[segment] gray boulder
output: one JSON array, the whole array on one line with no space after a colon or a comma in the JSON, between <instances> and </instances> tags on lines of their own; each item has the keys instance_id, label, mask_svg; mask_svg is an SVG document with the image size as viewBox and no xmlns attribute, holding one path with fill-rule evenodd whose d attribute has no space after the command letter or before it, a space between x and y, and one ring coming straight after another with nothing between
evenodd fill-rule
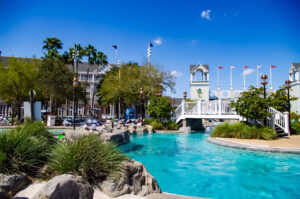
<instances>
[{"instance_id":1,"label":"gray boulder","mask_svg":"<svg viewBox=\"0 0 300 199\"><path fill-rule=\"evenodd\" d=\"M64 175L57 176L53 178L44 185L41 190L36 193L32 199L86 199L92 199L93 197L94 191L92 186L90 185L85 181L84 181L82 177L70 175L68 174L62 174Z\"/></svg>"},{"instance_id":2,"label":"gray boulder","mask_svg":"<svg viewBox=\"0 0 300 199\"><path fill-rule=\"evenodd\" d=\"M101 133L100 136L105 142L112 142L116 144L118 146L123 145L129 143L130 143L130 137L128 131L119 130L115 130L111 133Z\"/></svg>"},{"instance_id":3,"label":"gray boulder","mask_svg":"<svg viewBox=\"0 0 300 199\"><path fill-rule=\"evenodd\" d=\"M31 180L26 176L21 174L19 175L10 175L0 174L0 197L1 199L12 198L16 193L24 188L31 183Z\"/></svg>"},{"instance_id":4,"label":"gray boulder","mask_svg":"<svg viewBox=\"0 0 300 199\"><path fill-rule=\"evenodd\" d=\"M129 133L134 134L152 133L154 132L152 131L154 131L152 126L150 125L140 126L142 125L135 125L133 124L129 126L128 129Z\"/></svg>"},{"instance_id":5,"label":"gray boulder","mask_svg":"<svg viewBox=\"0 0 300 199\"><path fill-rule=\"evenodd\" d=\"M99 184L101 191L105 193L107 195L111 197L117 197L126 194L132 194L141 196L145 196L150 194L153 193L161 193L161 189L160 189L158 184L154 177L150 175L150 174L146 169L143 164L134 160L130 160L126 162L125 161L124 166L125 170L118 182L111 180L113 179L108 179Z\"/></svg>"},{"instance_id":6,"label":"gray boulder","mask_svg":"<svg viewBox=\"0 0 300 199\"><path fill-rule=\"evenodd\" d=\"M178 131L178 132L183 133L191 133L191 127L187 126L189 127L180 127Z\"/></svg>"}]
</instances>

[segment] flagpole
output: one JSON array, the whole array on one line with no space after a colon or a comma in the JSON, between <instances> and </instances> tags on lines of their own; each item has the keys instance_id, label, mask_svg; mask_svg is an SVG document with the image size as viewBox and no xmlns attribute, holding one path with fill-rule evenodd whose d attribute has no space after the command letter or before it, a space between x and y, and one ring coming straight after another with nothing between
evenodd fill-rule
<instances>
[{"instance_id":1,"label":"flagpole","mask_svg":"<svg viewBox=\"0 0 300 199\"><path fill-rule=\"evenodd\" d=\"M259 88L259 78L258 80L259 76L259 66L257 66L257 88Z\"/></svg>"},{"instance_id":2,"label":"flagpole","mask_svg":"<svg viewBox=\"0 0 300 199\"><path fill-rule=\"evenodd\" d=\"M270 90L273 90L272 81L272 66L270 66Z\"/></svg>"},{"instance_id":3,"label":"flagpole","mask_svg":"<svg viewBox=\"0 0 300 199\"><path fill-rule=\"evenodd\" d=\"M243 71L244 79L244 89L242 90L246 91L246 79L245 70L245 66L244 68L244 73Z\"/></svg>"},{"instance_id":4,"label":"flagpole","mask_svg":"<svg viewBox=\"0 0 300 199\"><path fill-rule=\"evenodd\" d=\"M147 53L148 61L148 69L149 71L150 63L151 50L150 43L151 43L149 39L149 45Z\"/></svg>"},{"instance_id":5,"label":"flagpole","mask_svg":"<svg viewBox=\"0 0 300 199\"><path fill-rule=\"evenodd\" d=\"M220 91L220 79L219 75L220 77L219 73L220 69L218 66L217 76L218 80L218 83L217 88L218 86L217 90Z\"/></svg>"},{"instance_id":6,"label":"flagpole","mask_svg":"<svg viewBox=\"0 0 300 199\"><path fill-rule=\"evenodd\" d=\"M120 84L120 78L121 72L120 74L121 68L120 60L118 60L118 64L117 62L119 70L119 86ZM119 96L119 100L118 113L119 118L118 116L119 121L121 117L120 114L121 114L120 109L121 109L120 104L120 94Z\"/></svg>"},{"instance_id":7,"label":"flagpole","mask_svg":"<svg viewBox=\"0 0 300 199\"><path fill-rule=\"evenodd\" d=\"M230 90L232 91L233 90L232 79L232 72L233 66L230 66Z\"/></svg>"}]
</instances>

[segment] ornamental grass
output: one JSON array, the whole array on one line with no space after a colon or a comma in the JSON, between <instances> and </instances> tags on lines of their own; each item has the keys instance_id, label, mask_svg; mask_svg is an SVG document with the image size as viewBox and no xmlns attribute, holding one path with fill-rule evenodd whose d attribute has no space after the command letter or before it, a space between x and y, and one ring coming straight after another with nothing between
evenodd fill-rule
<instances>
[{"instance_id":1,"label":"ornamental grass","mask_svg":"<svg viewBox=\"0 0 300 199\"><path fill-rule=\"evenodd\" d=\"M90 182L93 182L97 180L102 180L108 177L115 179L123 172L122 162L128 159L128 157L118 150L113 144L109 143L105 143L99 136L95 135L89 135L81 137L73 141L65 141L57 144L55 148L52 152L51 158L48 166L51 171L60 174L67 173L81 176Z\"/></svg>"},{"instance_id":2,"label":"ornamental grass","mask_svg":"<svg viewBox=\"0 0 300 199\"><path fill-rule=\"evenodd\" d=\"M263 127L259 126L252 126L241 122L230 124L226 122L226 123L221 124L216 126L214 129L211 133L211 137L235 138L246 139L257 139L270 140L277 139L277 134L272 128L264 126Z\"/></svg>"}]
</instances>

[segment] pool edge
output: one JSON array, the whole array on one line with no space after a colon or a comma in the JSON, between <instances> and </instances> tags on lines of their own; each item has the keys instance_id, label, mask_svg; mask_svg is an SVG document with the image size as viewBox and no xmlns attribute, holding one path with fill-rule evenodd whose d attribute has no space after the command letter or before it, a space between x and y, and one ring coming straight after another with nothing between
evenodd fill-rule
<instances>
[{"instance_id":1,"label":"pool edge","mask_svg":"<svg viewBox=\"0 0 300 199\"><path fill-rule=\"evenodd\" d=\"M234 142L226 141L215 138L210 137L206 139L208 142L226 147L234 148L243 150L256 151L267 152L278 153L282 153L295 154L300 155L300 149L296 148L292 148L286 147L287 148L281 147L268 147L252 145L236 143Z\"/></svg>"}]
</instances>

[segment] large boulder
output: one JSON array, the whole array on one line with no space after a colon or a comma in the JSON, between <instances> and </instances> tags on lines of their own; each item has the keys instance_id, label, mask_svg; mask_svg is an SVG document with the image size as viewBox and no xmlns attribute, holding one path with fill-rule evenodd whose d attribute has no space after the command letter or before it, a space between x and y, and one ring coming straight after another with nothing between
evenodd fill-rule
<instances>
[{"instance_id":1,"label":"large boulder","mask_svg":"<svg viewBox=\"0 0 300 199\"><path fill-rule=\"evenodd\" d=\"M47 199L45 198L52 199L92 199L93 197L94 191L92 186L90 185L85 181L84 181L82 177L70 175L68 174L62 174L64 175L57 176L53 178L44 185L41 190L40 190L34 195L32 199Z\"/></svg>"},{"instance_id":2,"label":"large boulder","mask_svg":"<svg viewBox=\"0 0 300 199\"><path fill-rule=\"evenodd\" d=\"M191 127L187 126L189 127L180 127L178 131L180 133L191 133Z\"/></svg>"},{"instance_id":3,"label":"large boulder","mask_svg":"<svg viewBox=\"0 0 300 199\"><path fill-rule=\"evenodd\" d=\"M152 131L154 131L152 126L150 125L146 125L144 126L131 124L128 128L129 133L134 134L152 133L154 132Z\"/></svg>"},{"instance_id":4,"label":"large boulder","mask_svg":"<svg viewBox=\"0 0 300 199\"><path fill-rule=\"evenodd\" d=\"M73 140L78 138L84 136L92 134L97 134L98 136L99 132L97 131L87 130L82 127L77 128L74 132L74 130L72 130L65 132L65 138L68 140Z\"/></svg>"},{"instance_id":5,"label":"large boulder","mask_svg":"<svg viewBox=\"0 0 300 199\"><path fill-rule=\"evenodd\" d=\"M31 180L26 176L22 174L14 175L10 175L0 174L0 197L1 199L12 198L17 192L21 190L25 187L31 183Z\"/></svg>"},{"instance_id":6,"label":"large boulder","mask_svg":"<svg viewBox=\"0 0 300 199\"><path fill-rule=\"evenodd\" d=\"M130 137L128 131L120 130L116 130L116 129L111 133L101 133L100 136L105 142L112 142L116 144L118 146L123 145L129 143L130 143Z\"/></svg>"},{"instance_id":7,"label":"large boulder","mask_svg":"<svg viewBox=\"0 0 300 199\"><path fill-rule=\"evenodd\" d=\"M154 177L150 175L150 174L146 169L143 164L134 160L130 160L124 163L124 172L121 177L118 181L115 181L111 179L108 179L99 184L101 191L105 193L107 195L111 197L117 197L126 194L132 194L141 196L145 196L150 194L153 193L161 193L161 189L160 189L158 184Z\"/></svg>"}]
</instances>

